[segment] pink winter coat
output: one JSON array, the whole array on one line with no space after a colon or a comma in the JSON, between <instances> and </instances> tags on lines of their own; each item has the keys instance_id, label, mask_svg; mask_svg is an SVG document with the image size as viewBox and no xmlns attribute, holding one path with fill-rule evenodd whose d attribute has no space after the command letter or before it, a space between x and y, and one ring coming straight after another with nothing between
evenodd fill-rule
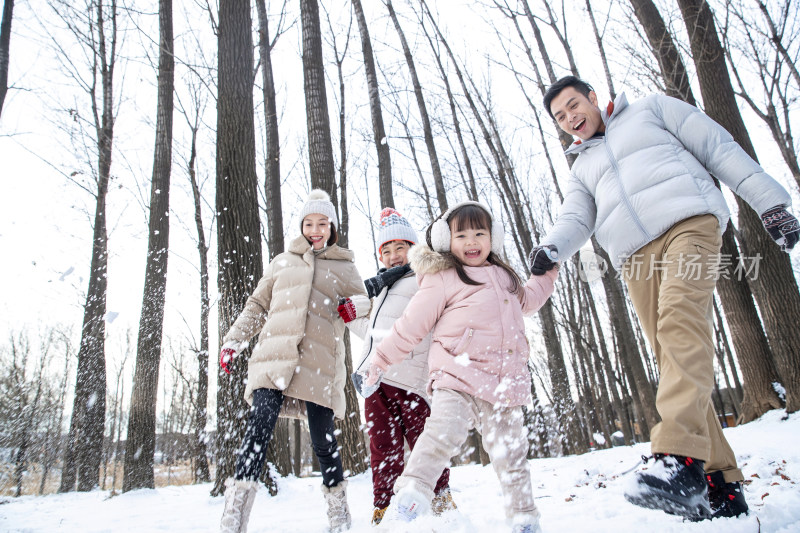
<instances>
[{"instance_id":1,"label":"pink winter coat","mask_svg":"<svg viewBox=\"0 0 800 533\"><path fill-rule=\"evenodd\" d=\"M542 276L532 276L525 285L520 297L509 292L510 281L506 272L499 266L465 267L466 274L483 285L467 285L460 280L449 259L425 246L417 245L410 250L411 264L421 287L408 304L401 318L396 321L390 334L378 345L372 364L385 372L388 367L403 360L426 335L432 331L432 341L428 359L430 380L427 389L446 388L461 391L491 403L508 407L524 405L530 402L530 375L527 365L529 350L523 316L537 311L552 294L557 273L555 269Z\"/></svg>"}]
</instances>

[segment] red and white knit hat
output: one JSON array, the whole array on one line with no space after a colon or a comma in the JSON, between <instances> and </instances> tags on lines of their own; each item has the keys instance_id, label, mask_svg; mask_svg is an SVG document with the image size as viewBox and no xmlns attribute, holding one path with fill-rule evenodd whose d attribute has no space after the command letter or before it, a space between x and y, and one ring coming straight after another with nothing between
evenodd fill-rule
<instances>
[{"instance_id":1,"label":"red and white knit hat","mask_svg":"<svg viewBox=\"0 0 800 533\"><path fill-rule=\"evenodd\" d=\"M388 242L395 240L407 241L416 244L417 240L417 236L407 219L393 208L384 208L380 214L380 225L378 235L378 252L380 253L381 247Z\"/></svg>"}]
</instances>

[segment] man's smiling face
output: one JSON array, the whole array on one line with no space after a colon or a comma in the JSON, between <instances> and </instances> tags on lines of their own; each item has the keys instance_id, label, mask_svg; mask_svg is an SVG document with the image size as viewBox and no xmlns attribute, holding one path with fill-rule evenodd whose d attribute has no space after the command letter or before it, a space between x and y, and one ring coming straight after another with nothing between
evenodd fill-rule
<instances>
[{"instance_id":1,"label":"man's smiling face","mask_svg":"<svg viewBox=\"0 0 800 533\"><path fill-rule=\"evenodd\" d=\"M561 129L567 133L585 141L589 139L599 131L605 131L605 126L602 120L600 109L597 105L597 96L592 90L587 97L571 86L564 89L551 100L550 111Z\"/></svg>"}]
</instances>

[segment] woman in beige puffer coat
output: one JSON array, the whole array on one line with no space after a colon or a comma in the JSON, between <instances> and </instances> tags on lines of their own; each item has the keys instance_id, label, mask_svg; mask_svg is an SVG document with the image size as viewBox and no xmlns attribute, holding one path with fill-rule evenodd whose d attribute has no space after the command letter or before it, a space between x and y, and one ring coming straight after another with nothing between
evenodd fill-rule
<instances>
[{"instance_id":1,"label":"woman in beige puffer coat","mask_svg":"<svg viewBox=\"0 0 800 533\"><path fill-rule=\"evenodd\" d=\"M243 442L238 451L235 476L227 481L226 502L221 531L245 531L267 450L278 416L307 417L313 449L320 462L324 495L327 502L330 531L339 532L350 528L351 519L346 498L346 484L335 434L334 417L343 418L345 413L345 355L343 342L344 324L336 307L340 298L349 298L352 304L351 312L358 317L366 315L370 306L361 277L354 264L352 251L336 246L336 214L327 194L315 189L301 211L301 235L290 242L288 250L273 259L242 312L225 336L219 363L225 371L232 358L247 346L254 335L260 334L248 362L247 400L252 406Z\"/></svg>"}]
</instances>

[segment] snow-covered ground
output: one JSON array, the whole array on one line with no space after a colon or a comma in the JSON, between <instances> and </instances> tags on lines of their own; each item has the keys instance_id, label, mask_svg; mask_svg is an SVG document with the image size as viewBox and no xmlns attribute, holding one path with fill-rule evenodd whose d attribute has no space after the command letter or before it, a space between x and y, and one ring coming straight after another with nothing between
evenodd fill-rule
<instances>
[{"instance_id":1,"label":"snow-covered ground","mask_svg":"<svg viewBox=\"0 0 800 533\"><path fill-rule=\"evenodd\" d=\"M784 411L772 411L756 422L725 430L748 481L745 490L751 513L748 517L691 524L660 512L640 509L627 503L622 494L624 478L619 475L631 468L640 456L649 452L647 443L598 451L577 457L531 460L533 482L545 533L586 531L624 533L698 532L753 533L800 532L800 413L782 421ZM0 532L145 532L168 531L174 533L217 530L223 506L223 497L209 497L210 484L134 491L111 498L103 491L0 500ZM470 465L452 468L451 485L459 511L439 518L423 518L395 531L480 532L500 533L510 529L504 523L499 486L491 466ZM290 478L281 480L279 494L272 499L264 488L258 493L251 517L249 532L323 532L327 528L319 478ZM370 475L366 473L350 478L349 497L354 533L376 531L370 524L372 501Z\"/></svg>"}]
</instances>

